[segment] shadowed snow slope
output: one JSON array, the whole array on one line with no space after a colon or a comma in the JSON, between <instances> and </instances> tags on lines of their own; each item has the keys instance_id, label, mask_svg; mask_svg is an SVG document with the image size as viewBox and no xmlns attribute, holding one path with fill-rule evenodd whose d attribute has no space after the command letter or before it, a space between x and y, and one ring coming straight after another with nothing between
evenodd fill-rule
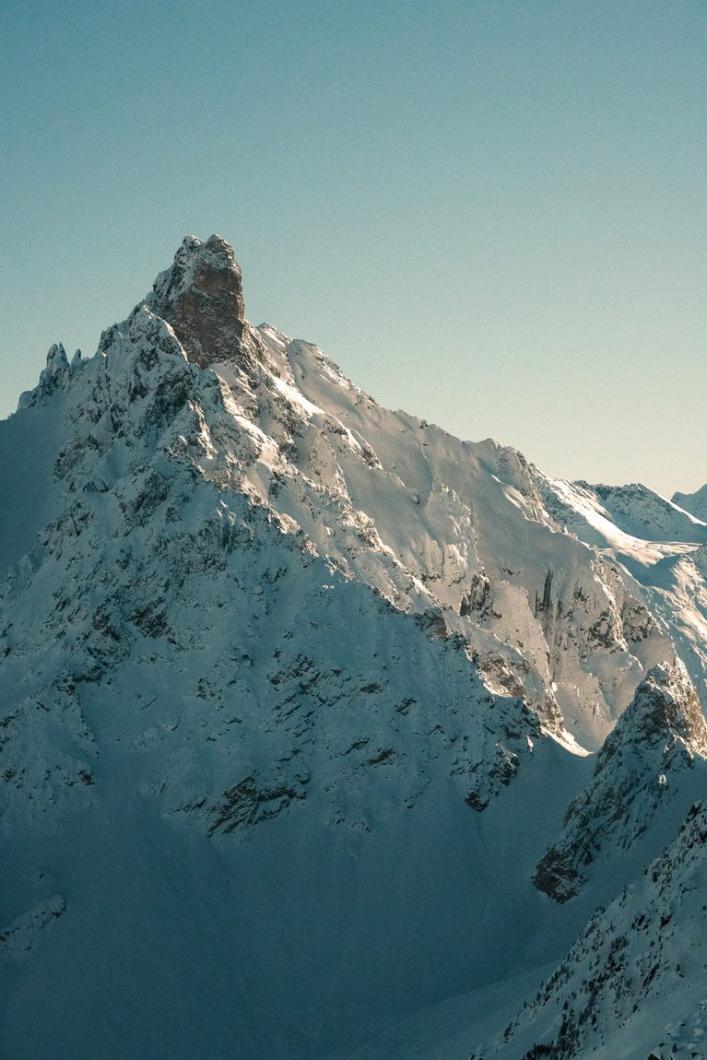
<instances>
[{"instance_id":1,"label":"shadowed snow slope","mask_svg":"<svg viewBox=\"0 0 707 1060\"><path fill-rule=\"evenodd\" d=\"M86 360L53 346L38 386L0 426L0 811L6 851L0 914L2 1053L15 1058L307 1058L351 1055L367 1039L390 1042L390 1027L409 1026L404 1055L435 1055L430 1026L447 1042L444 1013L454 997L467 998L453 1013L460 1033L447 1057L468 1055L473 1025L493 1035L500 1019L571 945L599 900L607 901L672 838L706 754L698 696L704 694L705 524L639 486L616 489L550 481L515 451L492 442L465 443L414 417L384 409L347 379L316 347L246 320L240 269L228 244L216 236L204 242L188 236L143 303L103 334L97 354ZM609 821L587 859L574 824L586 804ZM563 863L553 903L532 882L552 850ZM645 794L660 824L640 818L633 788ZM585 864L611 864L598 881Z\"/></svg>"},{"instance_id":2,"label":"shadowed snow slope","mask_svg":"<svg viewBox=\"0 0 707 1060\"><path fill-rule=\"evenodd\" d=\"M707 909L704 898L707 885L707 816L699 804L694 804L676 838L656 861L603 911L594 916L567 955L499 1038L471 1052L472 1060L538 1060L542 1057L563 1060L589 1056L602 1060L633 1060L637 1058L703 1058L707 1028L707 1002L705 998Z\"/></svg>"}]
</instances>

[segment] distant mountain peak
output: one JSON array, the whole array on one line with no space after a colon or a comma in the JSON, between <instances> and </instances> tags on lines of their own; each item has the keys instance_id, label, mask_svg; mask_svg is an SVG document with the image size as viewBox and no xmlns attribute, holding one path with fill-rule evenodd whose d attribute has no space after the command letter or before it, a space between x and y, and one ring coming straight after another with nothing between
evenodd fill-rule
<instances>
[{"instance_id":1,"label":"distant mountain peak","mask_svg":"<svg viewBox=\"0 0 707 1060\"><path fill-rule=\"evenodd\" d=\"M707 521L707 483L692 494L677 492L672 496L672 502L702 521Z\"/></svg>"}]
</instances>

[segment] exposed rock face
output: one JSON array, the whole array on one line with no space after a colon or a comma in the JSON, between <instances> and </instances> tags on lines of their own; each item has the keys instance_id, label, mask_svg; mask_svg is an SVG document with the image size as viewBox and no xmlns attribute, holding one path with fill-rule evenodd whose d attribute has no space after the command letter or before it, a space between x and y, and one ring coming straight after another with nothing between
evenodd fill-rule
<instances>
[{"instance_id":1,"label":"exposed rock face","mask_svg":"<svg viewBox=\"0 0 707 1060\"><path fill-rule=\"evenodd\" d=\"M60 894L53 894L16 918L10 925L0 932L0 956L16 960L26 957L42 941L42 935L47 926L64 914L66 907L65 899Z\"/></svg>"},{"instance_id":2,"label":"exposed rock face","mask_svg":"<svg viewBox=\"0 0 707 1060\"><path fill-rule=\"evenodd\" d=\"M213 363L237 359L250 361L253 351L253 342L246 322L241 270L234 256L233 248L219 236L213 234L204 244L194 236L187 236L177 251L171 268L159 275L146 302L153 311L172 326L190 361L204 368Z\"/></svg>"},{"instance_id":3,"label":"exposed rock face","mask_svg":"<svg viewBox=\"0 0 707 1060\"><path fill-rule=\"evenodd\" d=\"M614 847L626 851L645 833L649 825L659 835L654 818L668 813L670 817L684 813L684 807L707 779L707 725L694 689L682 664L677 662L653 668L638 688L632 703L620 719L599 753L590 786L569 806L562 835L539 862L534 880L535 885L560 903L576 895L586 880L590 866Z\"/></svg>"}]
</instances>

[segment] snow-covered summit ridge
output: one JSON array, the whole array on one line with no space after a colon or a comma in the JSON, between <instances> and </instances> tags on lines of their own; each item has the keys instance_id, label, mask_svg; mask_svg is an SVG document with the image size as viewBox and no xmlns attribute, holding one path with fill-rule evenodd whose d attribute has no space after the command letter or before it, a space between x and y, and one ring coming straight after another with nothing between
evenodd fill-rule
<instances>
[{"instance_id":1,"label":"snow-covered summit ridge","mask_svg":"<svg viewBox=\"0 0 707 1060\"><path fill-rule=\"evenodd\" d=\"M645 670L667 656L671 611L662 616L635 575L597 551L597 544L566 512L578 513L577 488L546 479L516 451L493 441L461 442L440 429L404 413L388 411L351 383L315 345L290 338L269 324L256 328L246 320L240 268L229 245L218 235L203 241L188 235L142 305L103 335L98 353L104 356L113 348L111 374L116 375L115 349L128 358L165 321L156 346L191 362L188 404L199 409L210 433L210 463L201 467L208 476L220 462L233 473L237 461L242 489L307 538L342 571L374 587L399 608L421 612L437 608L445 630L467 638L492 690L521 694L556 732L565 725L581 743L596 747L628 702ZM689 602L680 629L694 677L703 686L706 660L695 647L703 614ZM70 387L80 373L51 367L56 386ZM652 563L667 556L672 546L643 542ZM606 509L601 518L615 536L626 537ZM221 395L218 407L198 392L213 393L215 371ZM32 400L43 400L50 391L41 383ZM570 503L560 503L560 489L573 490ZM654 535L662 543L666 530L654 526ZM107 375L94 364L89 374ZM689 559L689 575L699 580Z\"/></svg>"}]
</instances>

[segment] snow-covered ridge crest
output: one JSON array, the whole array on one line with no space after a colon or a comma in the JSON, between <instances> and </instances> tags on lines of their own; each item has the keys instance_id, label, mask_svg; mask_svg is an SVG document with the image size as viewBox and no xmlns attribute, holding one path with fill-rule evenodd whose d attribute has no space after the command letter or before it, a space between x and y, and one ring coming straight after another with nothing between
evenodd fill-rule
<instances>
[{"instance_id":1,"label":"snow-covered ridge crest","mask_svg":"<svg viewBox=\"0 0 707 1060\"><path fill-rule=\"evenodd\" d=\"M647 605L643 589L622 569L560 530L544 481L520 453L494 442L466 443L406 414L389 412L352 384L314 345L289 338L268 324L257 329L246 321L240 269L230 246L218 235L204 242L189 235L178 249L172 266L159 276L142 309L106 333L100 345L103 354L120 334L122 355L130 358L130 344L149 342L151 319L164 319L167 332L155 340L156 348L180 350L201 376L191 376L191 406L200 407L199 386L211 395L210 371L220 379L222 400L217 409L209 397L199 413L207 461L199 463L203 474L236 476L250 497L272 510L280 521L306 534L312 546L344 572L370 585L403 610L438 610L445 632L467 638L492 690L522 695L557 734L565 724L581 743L596 747L631 698L637 681L670 650L666 625Z\"/></svg>"}]
</instances>

